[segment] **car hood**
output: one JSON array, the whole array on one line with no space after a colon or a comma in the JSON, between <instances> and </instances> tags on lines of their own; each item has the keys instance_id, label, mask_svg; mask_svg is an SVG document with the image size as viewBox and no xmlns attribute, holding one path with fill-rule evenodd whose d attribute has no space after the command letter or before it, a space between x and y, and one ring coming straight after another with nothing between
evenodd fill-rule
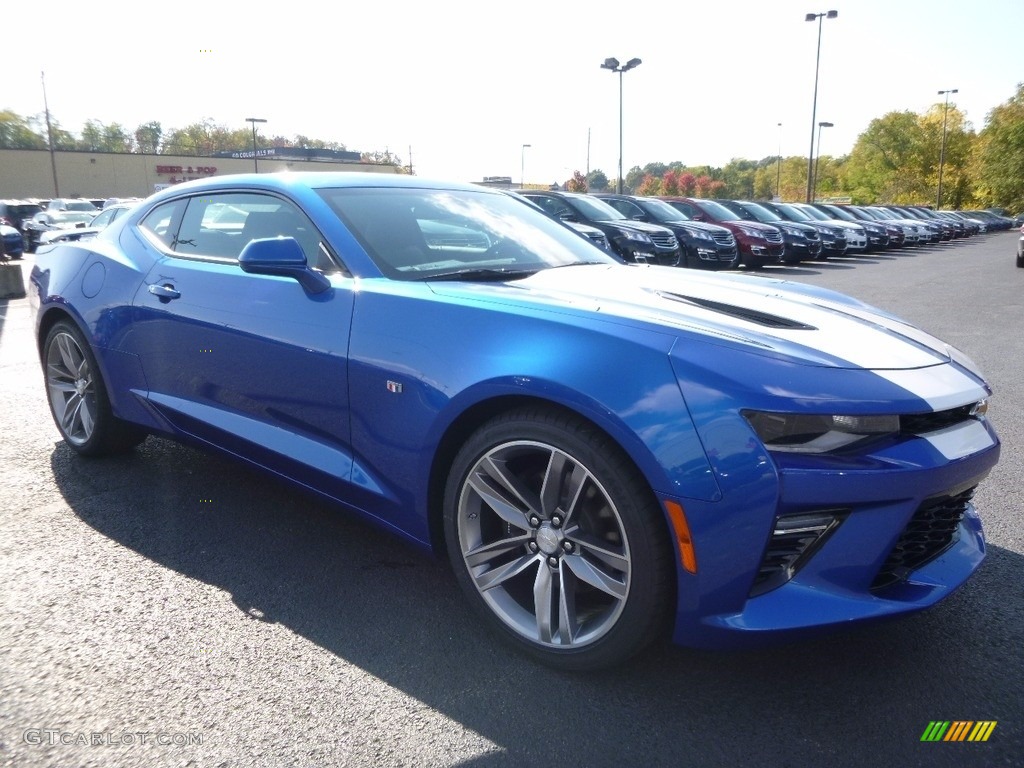
<instances>
[{"instance_id":1,"label":"car hood","mask_svg":"<svg viewBox=\"0 0 1024 768\"><path fill-rule=\"evenodd\" d=\"M608 220L603 223L635 231L638 231L649 235L663 233L668 229L661 225L653 224L630 219L623 219L621 220Z\"/></svg>"},{"instance_id":2,"label":"car hood","mask_svg":"<svg viewBox=\"0 0 1024 768\"><path fill-rule=\"evenodd\" d=\"M842 294L802 284L743 275L708 274L657 266L593 265L543 270L528 278L502 283L478 282L434 282L429 285L436 295L459 299L506 303L519 308L532 307L591 314L594 319L630 324L723 345L747 347L750 352L784 358L798 364L837 368L893 370L922 368L948 363L955 351L940 340L889 315ZM974 371L974 366L957 352L957 360Z\"/></svg>"},{"instance_id":3,"label":"car hood","mask_svg":"<svg viewBox=\"0 0 1024 768\"><path fill-rule=\"evenodd\" d=\"M693 231L698 231L705 232L712 235L714 234L731 233L727 228L717 224L713 224L689 220L675 220L671 222L666 222L665 226L679 227Z\"/></svg>"}]
</instances>

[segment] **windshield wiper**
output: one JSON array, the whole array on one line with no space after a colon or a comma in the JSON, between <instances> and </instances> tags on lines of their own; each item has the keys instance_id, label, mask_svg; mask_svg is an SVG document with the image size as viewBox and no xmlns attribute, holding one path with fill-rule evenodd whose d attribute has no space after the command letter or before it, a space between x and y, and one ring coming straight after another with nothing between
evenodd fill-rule
<instances>
[{"instance_id":1,"label":"windshield wiper","mask_svg":"<svg viewBox=\"0 0 1024 768\"><path fill-rule=\"evenodd\" d=\"M535 274L537 270L519 270L484 268L470 268L461 270L440 273L420 278L425 281L438 280L493 281L503 281L521 279Z\"/></svg>"}]
</instances>

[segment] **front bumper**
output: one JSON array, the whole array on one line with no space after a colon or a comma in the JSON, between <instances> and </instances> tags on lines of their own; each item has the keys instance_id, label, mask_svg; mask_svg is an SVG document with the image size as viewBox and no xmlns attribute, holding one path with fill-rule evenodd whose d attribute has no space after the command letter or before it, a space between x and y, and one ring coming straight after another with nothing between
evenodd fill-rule
<instances>
[{"instance_id":1,"label":"front bumper","mask_svg":"<svg viewBox=\"0 0 1024 768\"><path fill-rule=\"evenodd\" d=\"M980 565L986 552L982 523L969 495L999 459L999 442L987 421L964 426L977 450L955 459L945 458L928 436L910 438L853 460L790 454L772 454L773 470L741 489L725 490L721 501L674 499L683 507L692 532L698 566L696 575L680 570L674 641L687 646L711 648L735 647L806 636L854 624L907 614L930 607L957 589ZM788 578L761 590L766 568L772 567L773 532L779 528L778 520L820 513L835 515L840 521ZM917 560L905 556L920 540L922 514L946 503L959 505L953 518L945 521L949 538Z\"/></svg>"}]
</instances>

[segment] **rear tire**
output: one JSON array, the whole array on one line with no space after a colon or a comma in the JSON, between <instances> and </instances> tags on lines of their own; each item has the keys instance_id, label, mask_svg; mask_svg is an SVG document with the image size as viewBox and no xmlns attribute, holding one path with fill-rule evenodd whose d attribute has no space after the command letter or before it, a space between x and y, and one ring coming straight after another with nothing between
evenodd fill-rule
<instances>
[{"instance_id":1,"label":"rear tire","mask_svg":"<svg viewBox=\"0 0 1024 768\"><path fill-rule=\"evenodd\" d=\"M104 383L94 356L82 332L72 322L61 320L50 329L43 346L43 362L48 401L55 423L64 440L71 449L84 456L110 455L129 451L145 439L146 431L114 417Z\"/></svg>"}]
</instances>

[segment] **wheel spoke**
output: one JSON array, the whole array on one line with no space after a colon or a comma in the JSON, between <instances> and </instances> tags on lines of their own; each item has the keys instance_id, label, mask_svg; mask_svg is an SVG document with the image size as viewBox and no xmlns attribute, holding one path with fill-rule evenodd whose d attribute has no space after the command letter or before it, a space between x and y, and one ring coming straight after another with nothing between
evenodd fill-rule
<instances>
[{"instance_id":1,"label":"wheel spoke","mask_svg":"<svg viewBox=\"0 0 1024 768\"><path fill-rule=\"evenodd\" d=\"M57 338L58 351L59 351L63 364L72 377L79 378L80 376L79 370L83 361L78 354L77 346L71 338L65 334L61 334Z\"/></svg>"},{"instance_id":2,"label":"wheel spoke","mask_svg":"<svg viewBox=\"0 0 1024 768\"><path fill-rule=\"evenodd\" d=\"M521 529L528 529L527 513L517 506L516 500L526 506L528 511L534 508L523 495L521 485L515 478L505 471L503 466L487 457L469 477L469 483L472 488L491 509L504 521Z\"/></svg>"},{"instance_id":3,"label":"wheel spoke","mask_svg":"<svg viewBox=\"0 0 1024 768\"><path fill-rule=\"evenodd\" d=\"M559 609L558 637L561 644L568 645L575 641L577 618L575 600L575 577L569 568L560 567Z\"/></svg>"},{"instance_id":4,"label":"wheel spoke","mask_svg":"<svg viewBox=\"0 0 1024 768\"><path fill-rule=\"evenodd\" d=\"M473 567L485 564L504 554L524 546L531 538L529 534L524 533L497 540L477 547L464 554L465 560L468 566Z\"/></svg>"},{"instance_id":5,"label":"wheel spoke","mask_svg":"<svg viewBox=\"0 0 1024 768\"><path fill-rule=\"evenodd\" d=\"M547 519L559 511L565 521L570 520L577 507L579 499L589 474L586 469L562 452L556 451L552 453L545 475L542 493L542 508ZM563 498L565 502L564 507L559 506Z\"/></svg>"},{"instance_id":6,"label":"wheel spoke","mask_svg":"<svg viewBox=\"0 0 1024 768\"><path fill-rule=\"evenodd\" d=\"M522 556L516 560L502 566L489 570L483 574L474 578L479 590L485 591L496 587L521 573L532 565L535 565L540 562L537 556L531 554Z\"/></svg>"},{"instance_id":7,"label":"wheel spoke","mask_svg":"<svg viewBox=\"0 0 1024 768\"><path fill-rule=\"evenodd\" d=\"M624 572L628 570L629 562L628 557L608 548L606 543L585 533L577 527L566 531L566 538L578 545L581 550L585 551L590 555L602 561L616 571Z\"/></svg>"},{"instance_id":8,"label":"wheel spoke","mask_svg":"<svg viewBox=\"0 0 1024 768\"><path fill-rule=\"evenodd\" d=\"M86 394L82 399L81 405L79 409L79 415L83 436L87 437L91 435L94 427L94 417L91 400Z\"/></svg>"},{"instance_id":9,"label":"wheel spoke","mask_svg":"<svg viewBox=\"0 0 1024 768\"><path fill-rule=\"evenodd\" d=\"M619 575L606 572L580 555L565 556L563 563L582 581L620 600L625 598L627 591L627 585Z\"/></svg>"},{"instance_id":10,"label":"wheel spoke","mask_svg":"<svg viewBox=\"0 0 1024 768\"><path fill-rule=\"evenodd\" d=\"M61 425L66 432L71 435L75 435L77 431L75 428L78 422L79 413L83 402L81 396L76 393L66 401L64 410L61 415Z\"/></svg>"},{"instance_id":11,"label":"wheel spoke","mask_svg":"<svg viewBox=\"0 0 1024 768\"><path fill-rule=\"evenodd\" d=\"M552 616L553 600L553 592L557 587L555 578L550 568L542 564L539 568L534 584L534 601L538 635L539 639L545 643L550 643L553 638Z\"/></svg>"}]
</instances>

